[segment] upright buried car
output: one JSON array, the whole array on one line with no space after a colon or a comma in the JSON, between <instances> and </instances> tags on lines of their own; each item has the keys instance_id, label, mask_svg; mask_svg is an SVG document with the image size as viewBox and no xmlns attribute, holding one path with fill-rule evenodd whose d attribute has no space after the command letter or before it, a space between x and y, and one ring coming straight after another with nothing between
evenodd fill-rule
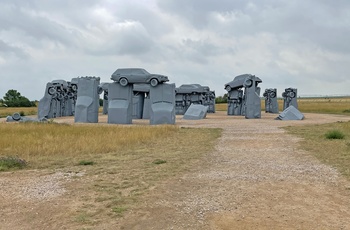
<instances>
[{"instance_id":1,"label":"upright buried car","mask_svg":"<svg viewBox=\"0 0 350 230\"><path fill-rule=\"evenodd\" d=\"M148 83L152 86L154 87L160 83L166 82L169 81L168 77L163 75L156 74L152 74L141 68L122 68L118 69L112 74L111 79L115 81L115 82L119 82L120 85L125 86L129 84L130 83Z\"/></svg>"}]
</instances>

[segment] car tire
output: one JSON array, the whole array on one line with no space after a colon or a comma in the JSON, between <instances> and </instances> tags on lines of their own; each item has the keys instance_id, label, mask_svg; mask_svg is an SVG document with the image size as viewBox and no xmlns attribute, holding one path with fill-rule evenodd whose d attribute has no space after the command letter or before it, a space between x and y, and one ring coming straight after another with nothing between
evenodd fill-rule
<instances>
[{"instance_id":1,"label":"car tire","mask_svg":"<svg viewBox=\"0 0 350 230\"><path fill-rule=\"evenodd\" d=\"M159 82L158 81L156 78L154 78L150 80L150 85L153 87L157 86Z\"/></svg>"},{"instance_id":2,"label":"car tire","mask_svg":"<svg viewBox=\"0 0 350 230\"><path fill-rule=\"evenodd\" d=\"M16 112L16 114L15 112L12 116L13 120L18 121L21 119L21 115L20 114Z\"/></svg>"},{"instance_id":3,"label":"car tire","mask_svg":"<svg viewBox=\"0 0 350 230\"><path fill-rule=\"evenodd\" d=\"M71 88L73 92L77 91L77 85L73 84L71 87Z\"/></svg>"},{"instance_id":4,"label":"car tire","mask_svg":"<svg viewBox=\"0 0 350 230\"><path fill-rule=\"evenodd\" d=\"M225 88L229 93L232 89L228 84Z\"/></svg>"},{"instance_id":5,"label":"car tire","mask_svg":"<svg viewBox=\"0 0 350 230\"><path fill-rule=\"evenodd\" d=\"M296 96L294 92L289 92L288 95L289 97L294 98Z\"/></svg>"},{"instance_id":6,"label":"car tire","mask_svg":"<svg viewBox=\"0 0 350 230\"><path fill-rule=\"evenodd\" d=\"M128 80L127 79L123 77L124 78L120 78L119 83L121 86L127 86L128 84Z\"/></svg>"},{"instance_id":7,"label":"car tire","mask_svg":"<svg viewBox=\"0 0 350 230\"><path fill-rule=\"evenodd\" d=\"M247 87L248 88L252 86L253 82L251 79L246 79L244 82L244 87Z\"/></svg>"},{"instance_id":8,"label":"car tire","mask_svg":"<svg viewBox=\"0 0 350 230\"><path fill-rule=\"evenodd\" d=\"M275 98L276 97L276 93L275 92L271 92L270 95L271 98Z\"/></svg>"},{"instance_id":9,"label":"car tire","mask_svg":"<svg viewBox=\"0 0 350 230\"><path fill-rule=\"evenodd\" d=\"M64 97L64 95L63 94L59 94L57 98L59 101L63 101Z\"/></svg>"},{"instance_id":10,"label":"car tire","mask_svg":"<svg viewBox=\"0 0 350 230\"><path fill-rule=\"evenodd\" d=\"M48 94L50 95L54 95L56 93L56 89L54 87L50 87L48 90Z\"/></svg>"}]
</instances>

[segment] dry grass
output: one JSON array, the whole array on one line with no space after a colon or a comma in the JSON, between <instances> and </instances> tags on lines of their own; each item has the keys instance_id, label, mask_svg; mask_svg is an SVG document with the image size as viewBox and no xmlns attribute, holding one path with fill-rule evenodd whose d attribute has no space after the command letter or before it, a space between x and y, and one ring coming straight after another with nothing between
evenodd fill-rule
<instances>
[{"instance_id":1,"label":"dry grass","mask_svg":"<svg viewBox=\"0 0 350 230\"><path fill-rule=\"evenodd\" d=\"M216 104L215 107L216 110L219 111L227 111L227 103L219 103L221 104Z\"/></svg>"},{"instance_id":2,"label":"dry grass","mask_svg":"<svg viewBox=\"0 0 350 230\"><path fill-rule=\"evenodd\" d=\"M322 162L330 165L338 169L340 173L341 173L349 179L350 179L350 122L338 122L338 123L318 125L289 127L286 128L290 133L295 134L303 138L301 145L302 148L310 152ZM330 139L326 137L327 133L334 131L335 130L344 135L344 139Z\"/></svg>"},{"instance_id":3,"label":"dry grass","mask_svg":"<svg viewBox=\"0 0 350 230\"><path fill-rule=\"evenodd\" d=\"M155 126L88 125L81 124L77 125L29 123L0 123L1 134L5 133L0 140L0 156L18 156L27 161L30 169L60 170L64 172L84 172L84 180L77 179L66 185L70 192L71 198L75 205L75 209L67 210L68 215L79 228L90 228L99 223L115 221L131 208L137 206L143 196L148 194L158 184L180 175L189 170L207 153L213 150L217 139L221 134L221 129L193 129L167 125ZM88 164L80 162L89 162Z\"/></svg>"},{"instance_id":4,"label":"dry grass","mask_svg":"<svg viewBox=\"0 0 350 230\"><path fill-rule=\"evenodd\" d=\"M298 101L298 108L301 112L306 113L318 113L339 114L350 115L350 98L346 97L341 97L343 98L299 98ZM221 111L227 111L227 104L225 103L223 104L216 104L216 110ZM280 98L278 99L279 111L283 111L283 99ZM264 98L261 102L261 110L264 111L265 109L265 102Z\"/></svg>"},{"instance_id":5,"label":"dry grass","mask_svg":"<svg viewBox=\"0 0 350 230\"><path fill-rule=\"evenodd\" d=\"M339 114L350 114L350 98L317 98L309 99L305 98L303 99L299 99L298 102L299 110L302 112L320 113Z\"/></svg>"},{"instance_id":6,"label":"dry grass","mask_svg":"<svg viewBox=\"0 0 350 230\"><path fill-rule=\"evenodd\" d=\"M48 163L83 157L88 157L92 155L114 152L121 152L144 143L148 143L164 136L171 136L180 129L175 126L102 126L80 125L30 123L0 123L1 133L6 133L0 140L0 155L4 156L9 155L18 156L30 162L34 165L45 165Z\"/></svg>"},{"instance_id":7,"label":"dry grass","mask_svg":"<svg viewBox=\"0 0 350 230\"><path fill-rule=\"evenodd\" d=\"M14 114L12 113L20 113L26 115L26 116L31 115L36 115L37 113L37 107L0 107L0 118L10 116Z\"/></svg>"}]
</instances>

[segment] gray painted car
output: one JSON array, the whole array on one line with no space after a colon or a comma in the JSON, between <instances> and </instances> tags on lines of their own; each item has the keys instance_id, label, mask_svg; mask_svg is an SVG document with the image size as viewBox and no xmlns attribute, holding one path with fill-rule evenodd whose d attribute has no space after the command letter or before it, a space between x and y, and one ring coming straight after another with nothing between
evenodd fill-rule
<instances>
[{"instance_id":1,"label":"gray painted car","mask_svg":"<svg viewBox=\"0 0 350 230\"><path fill-rule=\"evenodd\" d=\"M263 81L259 78L254 76L255 75L247 74L243 74L235 77L234 80L226 84L225 83L225 88L228 92L232 90L232 89L236 89L244 87L250 87L253 81L252 81L250 77L255 77L257 83L261 83Z\"/></svg>"},{"instance_id":2,"label":"gray painted car","mask_svg":"<svg viewBox=\"0 0 350 230\"><path fill-rule=\"evenodd\" d=\"M161 83L169 81L168 77L163 75L156 74L152 74L141 68L122 68L118 69L112 74L111 79L115 81L115 82L119 82L120 85L125 86L129 84L130 83L148 83L153 87Z\"/></svg>"}]
</instances>

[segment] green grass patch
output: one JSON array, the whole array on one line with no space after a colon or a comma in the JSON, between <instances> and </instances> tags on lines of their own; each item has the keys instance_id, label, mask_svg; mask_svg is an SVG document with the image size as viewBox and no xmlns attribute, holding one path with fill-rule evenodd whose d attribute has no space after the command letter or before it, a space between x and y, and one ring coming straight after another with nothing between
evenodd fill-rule
<instances>
[{"instance_id":1,"label":"green grass patch","mask_svg":"<svg viewBox=\"0 0 350 230\"><path fill-rule=\"evenodd\" d=\"M155 160L151 163L156 164L163 164L167 162L166 160L158 159Z\"/></svg>"},{"instance_id":2,"label":"green grass patch","mask_svg":"<svg viewBox=\"0 0 350 230\"><path fill-rule=\"evenodd\" d=\"M82 166L90 165L94 165L94 161L80 160L82 161L79 161L78 165L84 165Z\"/></svg>"},{"instance_id":3,"label":"green grass patch","mask_svg":"<svg viewBox=\"0 0 350 230\"><path fill-rule=\"evenodd\" d=\"M12 156L6 156L4 157L0 157L0 171L7 171L13 169L21 169L27 166L27 162L24 160L18 157Z\"/></svg>"},{"instance_id":4,"label":"green grass patch","mask_svg":"<svg viewBox=\"0 0 350 230\"><path fill-rule=\"evenodd\" d=\"M122 206L117 206L112 208L112 212L116 213L118 216L122 216L125 211L127 211L127 208Z\"/></svg>"},{"instance_id":5,"label":"green grass patch","mask_svg":"<svg viewBox=\"0 0 350 230\"><path fill-rule=\"evenodd\" d=\"M344 139L345 136L341 131L337 130L330 130L332 131L328 131L325 135L326 138L329 139Z\"/></svg>"}]
</instances>

